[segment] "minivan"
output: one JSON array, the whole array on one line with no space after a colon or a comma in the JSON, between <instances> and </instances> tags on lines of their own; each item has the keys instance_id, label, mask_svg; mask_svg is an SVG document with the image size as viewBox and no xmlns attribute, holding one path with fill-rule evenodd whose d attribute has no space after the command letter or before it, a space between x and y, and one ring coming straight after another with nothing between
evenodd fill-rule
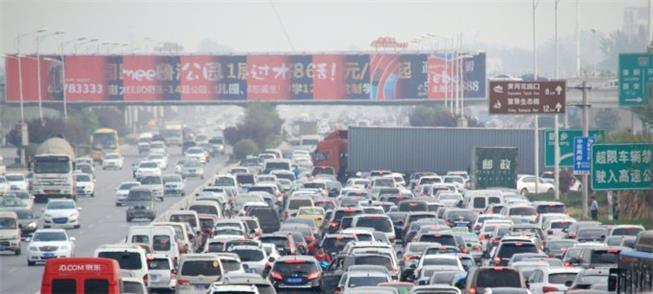
<instances>
[{"instance_id":1,"label":"minivan","mask_svg":"<svg viewBox=\"0 0 653 294\"><path fill-rule=\"evenodd\" d=\"M508 287L509 288L527 288L526 283L521 273L517 269L510 267L502 267L494 266L496 267L483 266L481 267L476 267L471 269L466 279L466 289L468 294L478 294L483 293L486 288Z\"/></svg>"},{"instance_id":2,"label":"minivan","mask_svg":"<svg viewBox=\"0 0 653 294\"><path fill-rule=\"evenodd\" d=\"M186 254L181 257L177 279L176 293L206 293L211 284L220 280L224 274L224 272L220 258L217 254L209 253L203 253L201 254Z\"/></svg>"},{"instance_id":3,"label":"minivan","mask_svg":"<svg viewBox=\"0 0 653 294\"><path fill-rule=\"evenodd\" d=\"M146 252L140 245L134 244L105 244L107 245L102 245L96 250L94 255L95 257L112 259L117 261L122 275L138 278L142 278L146 286L148 285L148 270Z\"/></svg>"},{"instance_id":4,"label":"minivan","mask_svg":"<svg viewBox=\"0 0 653 294\"><path fill-rule=\"evenodd\" d=\"M135 243L149 245L152 249L153 253L164 254L170 257L176 262L180 255L180 251L179 246L175 239L175 229L170 226L155 226L150 225L146 226L130 226L128 233L126 243Z\"/></svg>"},{"instance_id":5,"label":"minivan","mask_svg":"<svg viewBox=\"0 0 653 294\"><path fill-rule=\"evenodd\" d=\"M15 255L21 255L21 231L19 227L18 217L16 213L12 211L0 211L0 236L2 236L2 240L0 243L0 247L2 251L13 251Z\"/></svg>"},{"instance_id":6,"label":"minivan","mask_svg":"<svg viewBox=\"0 0 653 294\"><path fill-rule=\"evenodd\" d=\"M124 201L124 205L128 206L126 213L126 221L130 223L133 219L140 218L148 219L151 221L155 220L156 214L154 202L154 196L150 188L139 186L131 188L125 202Z\"/></svg>"}]
</instances>

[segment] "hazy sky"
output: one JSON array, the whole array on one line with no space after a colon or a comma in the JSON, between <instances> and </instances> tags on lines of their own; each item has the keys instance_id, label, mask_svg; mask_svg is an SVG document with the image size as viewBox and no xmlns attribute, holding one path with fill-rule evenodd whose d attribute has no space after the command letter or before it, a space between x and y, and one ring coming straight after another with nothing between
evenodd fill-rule
<instances>
[{"instance_id":1,"label":"hazy sky","mask_svg":"<svg viewBox=\"0 0 653 294\"><path fill-rule=\"evenodd\" d=\"M283 32L283 27L275 15L274 6L286 29L295 51L370 50L369 42L378 36L387 35L403 40L410 40L427 32L450 37L461 31L466 42L477 42L529 49L531 45L531 0L369 0L306 0L302 1L280 0L253 1L243 0L229 1L223 0L156 1L146 0L122 1L0 0L0 47L5 52L15 52L15 35L45 27L51 31L60 30L65 31L64 38L52 37L43 42L43 51L54 51L61 41L83 36L97 37L104 42L134 42L140 47L147 36L158 41L177 41L189 51L196 51L201 40L210 39L240 52L281 51L293 51ZM648 0L580 0L581 12L581 29L608 32L621 28L624 6L647 6ZM540 43L553 36L554 20L554 0L540 0L536 16L538 38ZM559 0L559 29L561 35L573 34L575 26L576 0ZM28 52L34 50L33 37L28 37L23 42L22 50Z\"/></svg>"}]
</instances>

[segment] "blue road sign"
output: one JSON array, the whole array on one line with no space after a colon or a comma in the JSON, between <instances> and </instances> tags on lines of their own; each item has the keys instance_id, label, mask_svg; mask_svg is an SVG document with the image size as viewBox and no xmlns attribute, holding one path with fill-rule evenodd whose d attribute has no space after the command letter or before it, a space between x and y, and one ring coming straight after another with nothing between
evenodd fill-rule
<instances>
[{"instance_id":1,"label":"blue road sign","mask_svg":"<svg viewBox=\"0 0 653 294\"><path fill-rule=\"evenodd\" d=\"M589 174L591 169L591 145L595 143L596 139L593 137L574 137L573 158L573 170L574 174Z\"/></svg>"}]
</instances>

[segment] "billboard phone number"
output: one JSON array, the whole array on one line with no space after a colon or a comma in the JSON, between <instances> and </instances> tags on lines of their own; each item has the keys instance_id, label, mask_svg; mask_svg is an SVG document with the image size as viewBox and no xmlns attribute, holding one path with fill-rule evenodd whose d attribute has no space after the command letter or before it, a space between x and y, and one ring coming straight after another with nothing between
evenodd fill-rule
<instances>
[{"instance_id":1,"label":"billboard phone number","mask_svg":"<svg viewBox=\"0 0 653 294\"><path fill-rule=\"evenodd\" d=\"M70 94L104 94L104 85L97 83L64 83L64 89L65 93Z\"/></svg>"}]
</instances>

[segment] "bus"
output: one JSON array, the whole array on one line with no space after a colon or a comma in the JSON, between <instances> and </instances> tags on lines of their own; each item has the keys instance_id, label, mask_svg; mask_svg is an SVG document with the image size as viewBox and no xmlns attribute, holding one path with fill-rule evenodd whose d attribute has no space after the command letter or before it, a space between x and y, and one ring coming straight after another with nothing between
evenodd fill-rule
<instances>
[{"instance_id":1,"label":"bus","mask_svg":"<svg viewBox=\"0 0 653 294\"><path fill-rule=\"evenodd\" d=\"M108 128L99 128L94 131L91 137L91 145L92 149L91 154L94 161L100 162L105 153L119 153L119 138L117 130L112 129Z\"/></svg>"},{"instance_id":2,"label":"bus","mask_svg":"<svg viewBox=\"0 0 653 294\"><path fill-rule=\"evenodd\" d=\"M51 259L46 262L43 274L40 293L44 294L59 293L80 293L117 294L121 293L121 275L119 265L117 261L113 259L103 258L72 257L66 258Z\"/></svg>"},{"instance_id":3,"label":"bus","mask_svg":"<svg viewBox=\"0 0 653 294\"><path fill-rule=\"evenodd\" d=\"M638 236L635 245L635 250L622 250L619 255L618 266L617 268L610 269L610 274L611 278L609 284L609 291L616 291L616 293L648 293L653 292L653 230L641 232Z\"/></svg>"}]
</instances>

